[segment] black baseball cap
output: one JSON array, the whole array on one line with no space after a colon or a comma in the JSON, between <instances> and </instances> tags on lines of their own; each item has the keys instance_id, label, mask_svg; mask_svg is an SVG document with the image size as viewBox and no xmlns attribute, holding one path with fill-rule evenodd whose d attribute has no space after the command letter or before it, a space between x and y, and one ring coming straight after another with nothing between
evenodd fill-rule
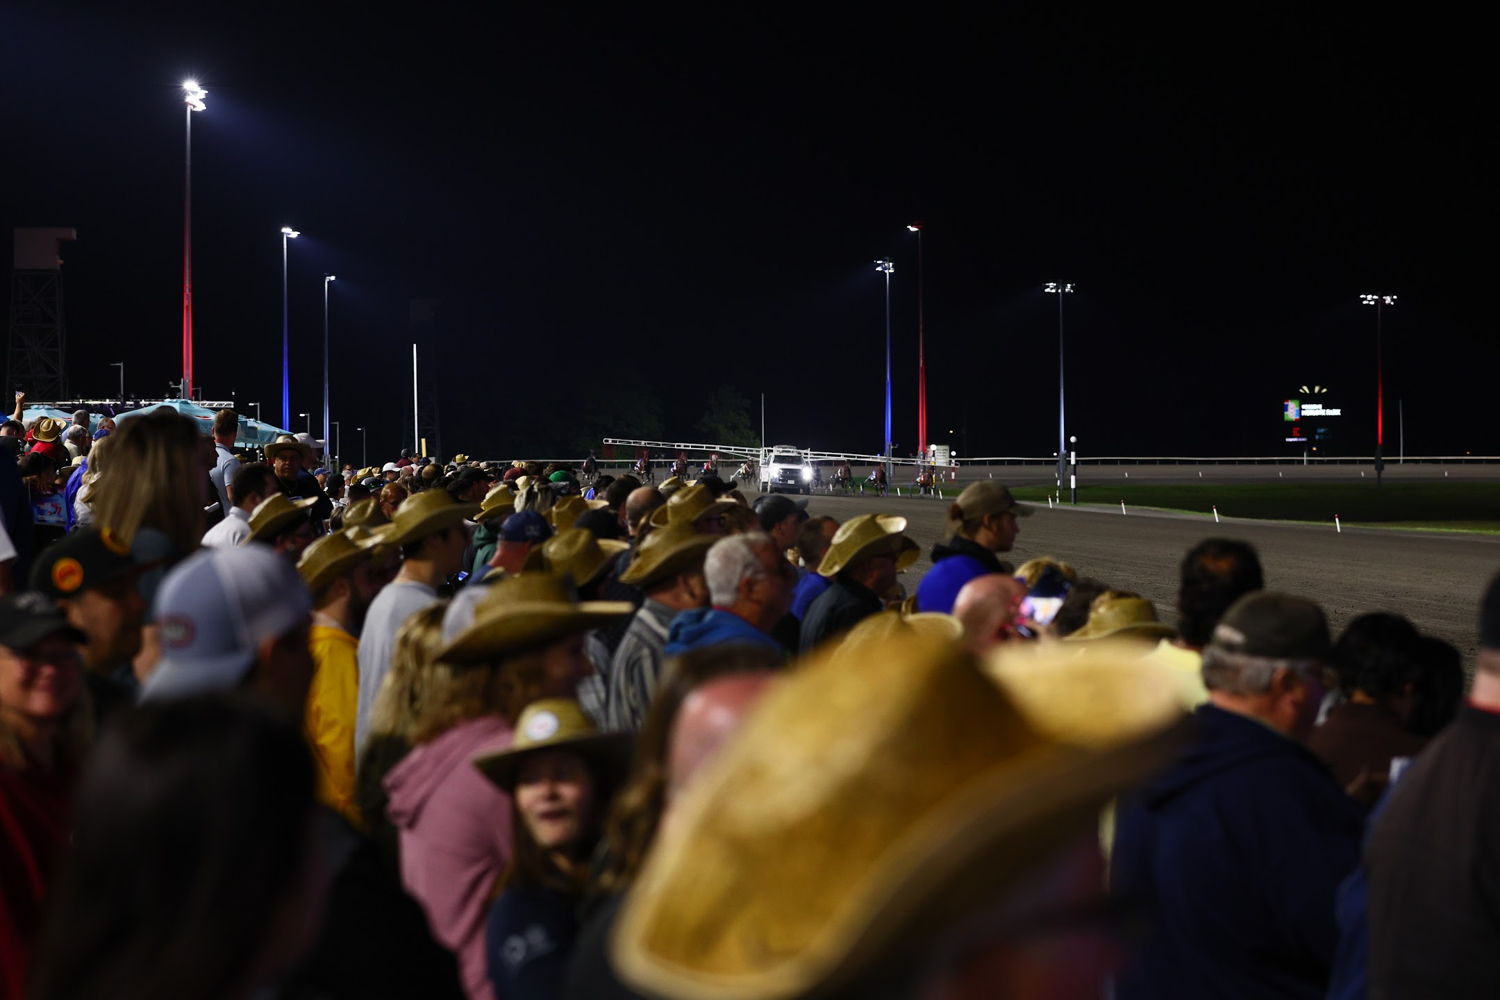
<instances>
[{"instance_id":1,"label":"black baseball cap","mask_svg":"<svg viewBox=\"0 0 1500 1000\"><path fill-rule=\"evenodd\" d=\"M768 531L794 513L799 515L799 522L806 519L805 510L808 500L795 501L782 494L769 494L759 498L755 503L754 509L758 517L762 529Z\"/></svg>"},{"instance_id":2,"label":"black baseball cap","mask_svg":"<svg viewBox=\"0 0 1500 1000\"><path fill-rule=\"evenodd\" d=\"M69 624L62 610L43 594L33 591L0 596L0 645L12 649L26 649L41 640L55 634L61 634L71 641L81 644L87 640L84 634Z\"/></svg>"},{"instance_id":3,"label":"black baseball cap","mask_svg":"<svg viewBox=\"0 0 1500 1000\"><path fill-rule=\"evenodd\" d=\"M30 588L54 600L70 597L136 569L139 564L129 547L111 529L90 526L76 531L45 548L37 557L30 575Z\"/></svg>"},{"instance_id":4,"label":"black baseball cap","mask_svg":"<svg viewBox=\"0 0 1500 1000\"><path fill-rule=\"evenodd\" d=\"M1332 654L1331 638L1325 615L1317 603L1306 598L1277 592L1258 591L1243 596L1229 608L1212 633L1211 644L1228 652L1273 659L1304 659L1327 660Z\"/></svg>"}]
</instances>

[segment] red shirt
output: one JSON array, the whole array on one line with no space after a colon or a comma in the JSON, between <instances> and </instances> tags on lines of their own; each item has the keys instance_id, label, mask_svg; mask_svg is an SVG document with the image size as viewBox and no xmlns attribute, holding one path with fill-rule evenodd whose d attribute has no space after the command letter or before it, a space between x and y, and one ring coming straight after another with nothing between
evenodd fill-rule
<instances>
[{"instance_id":1,"label":"red shirt","mask_svg":"<svg viewBox=\"0 0 1500 1000\"><path fill-rule=\"evenodd\" d=\"M24 987L42 921L44 900L66 841L68 825L68 806L73 784L70 779L42 772L34 767L18 771L0 763L0 1000L18 1000L24 996Z\"/></svg>"}]
</instances>

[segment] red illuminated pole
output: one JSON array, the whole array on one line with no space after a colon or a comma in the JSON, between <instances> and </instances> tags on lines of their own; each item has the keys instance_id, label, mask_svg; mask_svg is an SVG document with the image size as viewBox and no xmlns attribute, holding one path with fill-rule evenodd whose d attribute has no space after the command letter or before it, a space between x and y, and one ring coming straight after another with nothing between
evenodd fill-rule
<instances>
[{"instance_id":1,"label":"red illuminated pole","mask_svg":"<svg viewBox=\"0 0 1500 1000\"><path fill-rule=\"evenodd\" d=\"M1382 312L1384 305L1393 305L1397 299L1397 295L1365 293L1360 296L1362 304L1375 306L1377 313L1377 393L1376 424L1377 434L1375 456L1375 469L1378 489L1382 484L1383 470L1383 348Z\"/></svg>"},{"instance_id":2,"label":"red illuminated pole","mask_svg":"<svg viewBox=\"0 0 1500 1000\"><path fill-rule=\"evenodd\" d=\"M184 81L185 120L184 244L182 335L182 376L180 384L180 396L184 399L192 399L193 375L193 344L191 279L192 269L191 234L191 122L193 112L205 110L203 99L207 94L194 80Z\"/></svg>"},{"instance_id":3,"label":"red illuminated pole","mask_svg":"<svg viewBox=\"0 0 1500 1000\"><path fill-rule=\"evenodd\" d=\"M908 229L917 234L918 266L918 316L919 338L918 427L919 454L922 461L926 461L928 453L928 446L925 376L925 337L923 299L924 293L922 240L922 223L918 222L909 225Z\"/></svg>"}]
</instances>

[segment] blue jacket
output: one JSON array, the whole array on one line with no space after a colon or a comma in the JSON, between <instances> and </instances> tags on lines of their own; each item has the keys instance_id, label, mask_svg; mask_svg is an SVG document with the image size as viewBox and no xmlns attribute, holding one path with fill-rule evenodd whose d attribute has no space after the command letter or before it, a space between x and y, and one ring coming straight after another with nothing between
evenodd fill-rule
<instances>
[{"instance_id":1,"label":"blue jacket","mask_svg":"<svg viewBox=\"0 0 1500 1000\"><path fill-rule=\"evenodd\" d=\"M1205 704L1194 713L1195 741L1174 765L1119 807L1112 860L1111 891L1123 901L1143 908L1150 925L1147 939L1121 971L1116 984L1116 998L1324 997L1338 938L1334 910L1338 886L1357 864L1362 823L1360 809L1338 786L1324 765L1300 744L1247 717Z\"/></svg>"},{"instance_id":2,"label":"blue jacket","mask_svg":"<svg viewBox=\"0 0 1500 1000\"><path fill-rule=\"evenodd\" d=\"M979 576L996 573L1011 573L1012 569L989 550L962 536L955 535L948 544L937 543L931 551L932 566L923 577L918 586L916 595L918 611L951 613L958 593L967 582Z\"/></svg>"},{"instance_id":3,"label":"blue jacket","mask_svg":"<svg viewBox=\"0 0 1500 1000\"><path fill-rule=\"evenodd\" d=\"M665 651L666 656L676 656L691 650L713 645L739 644L744 645L760 645L782 652L782 647L769 635L757 629L746 620L728 611L717 608L687 610L680 612L673 618Z\"/></svg>"},{"instance_id":4,"label":"blue jacket","mask_svg":"<svg viewBox=\"0 0 1500 1000\"><path fill-rule=\"evenodd\" d=\"M808 572L799 581L794 590L790 610L790 614L800 621L804 618L813 601L827 589L831 580L815 572Z\"/></svg>"}]
</instances>

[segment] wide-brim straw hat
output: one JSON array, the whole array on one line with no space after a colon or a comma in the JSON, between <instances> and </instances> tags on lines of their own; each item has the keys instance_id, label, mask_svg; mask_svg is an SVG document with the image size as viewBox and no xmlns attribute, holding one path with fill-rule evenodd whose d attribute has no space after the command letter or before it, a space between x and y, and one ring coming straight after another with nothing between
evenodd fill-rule
<instances>
[{"instance_id":1,"label":"wide-brim straw hat","mask_svg":"<svg viewBox=\"0 0 1500 1000\"><path fill-rule=\"evenodd\" d=\"M308 589L315 596L342 576L351 572L359 565L371 557L371 548L361 545L342 531L316 539L304 550L297 564L297 569Z\"/></svg>"},{"instance_id":2,"label":"wide-brim straw hat","mask_svg":"<svg viewBox=\"0 0 1500 1000\"><path fill-rule=\"evenodd\" d=\"M1168 638L1176 635L1176 630L1171 626L1158 620L1152 601L1138 597L1119 597L1106 594L1097 598L1090 608L1089 617L1083 626L1063 639L1075 642L1129 637L1148 639Z\"/></svg>"},{"instance_id":3,"label":"wide-brim straw hat","mask_svg":"<svg viewBox=\"0 0 1500 1000\"><path fill-rule=\"evenodd\" d=\"M42 442L49 442L56 441L62 433L66 425L63 421L49 417L43 417L34 424L32 433L35 440Z\"/></svg>"},{"instance_id":4,"label":"wide-brim straw hat","mask_svg":"<svg viewBox=\"0 0 1500 1000\"><path fill-rule=\"evenodd\" d=\"M1055 646L1049 659L1031 658L1022 670L979 662L956 645L909 637L861 648L854 659L837 650L811 658L772 687L732 740L673 804L673 822L664 826L625 904L609 944L614 967L628 986L669 999L779 1000L846 989L917 960L939 933L993 905L1069 838L1095 826L1101 805L1162 767L1178 744L1183 715L1171 669L1094 646L1080 652Z\"/></svg>"},{"instance_id":5,"label":"wide-brim straw hat","mask_svg":"<svg viewBox=\"0 0 1500 1000\"><path fill-rule=\"evenodd\" d=\"M958 642L963 636L963 624L951 614L936 612L922 612L908 613L895 609L888 609L867 617L854 626L845 636L843 642L851 644L875 641L883 641L904 636L917 636Z\"/></svg>"},{"instance_id":6,"label":"wide-brim straw hat","mask_svg":"<svg viewBox=\"0 0 1500 1000\"><path fill-rule=\"evenodd\" d=\"M294 436L290 435L281 435L271 442L262 447L266 461L270 462L278 455L287 451L296 451L302 458L304 466L311 469L316 459L316 452L310 445Z\"/></svg>"},{"instance_id":7,"label":"wide-brim straw hat","mask_svg":"<svg viewBox=\"0 0 1500 1000\"><path fill-rule=\"evenodd\" d=\"M642 541L630 565L620 576L622 582L644 589L694 567L700 568L709 548L719 539L715 536L698 533L691 521L679 521L654 530Z\"/></svg>"},{"instance_id":8,"label":"wide-brim straw hat","mask_svg":"<svg viewBox=\"0 0 1500 1000\"><path fill-rule=\"evenodd\" d=\"M515 494L505 483L494 487L487 492L480 506L480 511L474 518L475 522L483 523L496 518L502 518L508 516L515 511Z\"/></svg>"},{"instance_id":9,"label":"wide-brim straw hat","mask_svg":"<svg viewBox=\"0 0 1500 1000\"><path fill-rule=\"evenodd\" d=\"M270 541L284 531L309 517L308 510L317 503L318 498L314 497L293 499L280 492L263 500L252 512L249 519L250 533L248 541Z\"/></svg>"},{"instance_id":10,"label":"wide-brim straw hat","mask_svg":"<svg viewBox=\"0 0 1500 1000\"><path fill-rule=\"evenodd\" d=\"M445 529L456 526L480 511L480 504L456 502L445 490L425 490L411 496L400 504L391 520L393 528L386 544L402 546L411 544Z\"/></svg>"},{"instance_id":11,"label":"wide-brim straw hat","mask_svg":"<svg viewBox=\"0 0 1500 1000\"><path fill-rule=\"evenodd\" d=\"M438 660L456 664L469 664L490 662L610 623L635 611L630 602L600 601L577 602L573 589L565 581L547 572L525 572L505 577L488 586L489 592L476 609L474 623L439 652Z\"/></svg>"},{"instance_id":12,"label":"wide-brim straw hat","mask_svg":"<svg viewBox=\"0 0 1500 1000\"><path fill-rule=\"evenodd\" d=\"M682 488L672 494L664 505L651 514L650 523L657 528L675 522L692 522L714 511L727 510L737 505L733 501L716 499L712 491L705 485L696 484Z\"/></svg>"},{"instance_id":13,"label":"wide-brim straw hat","mask_svg":"<svg viewBox=\"0 0 1500 1000\"><path fill-rule=\"evenodd\" d=\"M371 551L387 549L390 545L389 539L394 528L388 521L387 523L375 525L352 525L344 528L340 533L348 537L350 541L364 549Z\"/></svg>"},{"instance_id":14,"label":"wide-brim straw hat","mask_svg":"<svg viewBox=\"0 0 1500 1000\"><path fill-rule=\"evenodd\" d=\"M605 500L587 500L577 495L568 495L556 501L544 514L555 530L560 532L572 527L580 516L590 510L603 509L609 505Z\"/></svg>"},{"instance_id":15,"label":"wide-brim straw hat","mask_svg":"<svg viewBox=\"0 0 1500 1000\"><path fill-rule=\"evenodd\" d=\"M574 699L553 698L536 701L526 707L519 718L511 746L506 750L478 755L472 762L490 780L507 792L513 792L519 765L527 756L547 750L565 750L579 753L605 772L607 777L617 779L623 775L635 736L628 732L600 732Z\"/></svg>"},{"instance_id":16,"label":"wide-brim straw hat","mask_svg":"<svg viewBox=\"0 0 1500 1000\"><path fill-rule=\"evenodd\" d=\"M895 554L898 571L906 569L915 563L920 554L919 546L903 534L907 524L906 518L894 515L866 514L849 519L838 528L817 570L823 576L831 577L868 555L879 553L883 548Z\"/></svg>"},{"instance_id":17,"label":"wide-brim straw hat","mask_svg":"<svg viewBox=\"0 0 1500 1000\"><path fill-rule=\"evenodd\" d=\"M349 505L345 510L341 523L346 527L353 527L357 526L372 527L389 523L388 519L380 507L376 498L372 496L364 498Z\"/></svg>"},{"instance_id":18,"label":"wide-brim straw hat","mask_svg":"<svg viewBox=\"0 0 1500 1000\"><path fill-rule=\"evenodd\" d=\"M585 586L599 577L618 556L629 547L628 543L616 540L601 540L584 528L565 528L529 553L523 568L527 570L544 570L558 576L568 576L578 588Z\"/></svg>"}]
</instances>

